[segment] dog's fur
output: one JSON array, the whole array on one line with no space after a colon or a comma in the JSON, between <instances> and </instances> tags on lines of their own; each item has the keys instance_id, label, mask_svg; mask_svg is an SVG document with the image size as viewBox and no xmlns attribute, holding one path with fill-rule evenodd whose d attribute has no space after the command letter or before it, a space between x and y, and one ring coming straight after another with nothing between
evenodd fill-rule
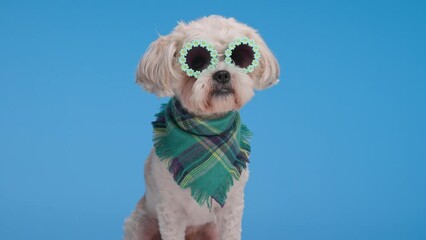
<instances>
[{"instance_id":1,"label":"dog's fur","mask_svg":"<svg viewBox=\"0 0 426 240\"><path fill-rule=\"evenodd\" d=\"M180 22L173 32L165 36L161 36L151 44L139 64L137 72L137 82L143 86L147 91L163 96L177 97L185 109L195 115L205 118L213 118L218 117L230 111L239 109L253 97L255 90L262 90L277 83L279 74L279 64L260 36L254 29L231 18L226 18L219 16L210 16L188 23ZM244 203L244 189L248 176L248 171L243 171L240 180L235 182L228 193L227 201L223 208L213 201L213 206L211 210L206 206L200 206L192 197L189 189L182 190L176 183L165 165L152 150L146 162L145 169L146 193L139 202L131 216L125 221L125 240L185 240L207 239L236 240L241 239L241 226ZM206 40L212 44L219 53L223 53L230 42L244 36L253 39L259 47L261 55L259 66L252 73L246 74L227 64L226 65L221 57L215 69L203 71L199 78L188 77L181 69L177 60L179 51L185 43L197 38ZM233 90L233 94L221 96L216 96L211 92L220 87L212 78L212 74L219 70L228 70L232 77L228 84Z\"/></svg>"}]
</instances>

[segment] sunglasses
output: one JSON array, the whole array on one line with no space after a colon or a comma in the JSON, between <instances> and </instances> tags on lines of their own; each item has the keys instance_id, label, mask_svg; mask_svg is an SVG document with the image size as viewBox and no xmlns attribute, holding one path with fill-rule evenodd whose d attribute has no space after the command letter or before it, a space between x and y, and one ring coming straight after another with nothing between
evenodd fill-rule
<instances>
[{"instance_id":1,"label":"sunglasses","mask_svg":"<svg viewBox=\"0 0 426 240\"><path fill-rule=\"evenodd\" d=\"M219 61L219 54L210 43L205 40L194 39L184 45L180 52L180 56L178 61L181 65L181 68L188 76L198 78L202 72L208 69L214 69ZM225 63L235 66L246 73L251 73L259 64L259 60L261 56L259 49L254 40L244 37L243 38L237 39L230 43L224 53Z\"/></svg>"}]
</instances>

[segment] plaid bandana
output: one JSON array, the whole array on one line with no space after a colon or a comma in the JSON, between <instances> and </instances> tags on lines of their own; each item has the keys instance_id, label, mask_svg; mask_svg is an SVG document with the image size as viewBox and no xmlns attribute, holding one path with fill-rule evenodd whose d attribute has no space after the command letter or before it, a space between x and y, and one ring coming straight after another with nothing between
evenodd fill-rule
<instances>
[{"instance_id":1,"label":"plaid bandana","mask_svg":"<svg viewBox=\"0 0 426 240\"><path fill-rule=\"evenodd\" d=\"M187 112L181 105L177 99L173 98L167 104L163 105L161 112L156 115L157 120L152 122L154 129L154 144L156 153L162 160L166 162L169 170L177 184L183 189L190 188L192 196L201 207L205 202L210 209L212 200L213 199L223 207L225 203L229 189L233 184L235 180L239 180L241 173L246 167L250 151L249 138L251 134L247 127L241 123L240 117L238 112L233 111L218 119L207 120L196 117Z\"/></svg>"}]
</instances>

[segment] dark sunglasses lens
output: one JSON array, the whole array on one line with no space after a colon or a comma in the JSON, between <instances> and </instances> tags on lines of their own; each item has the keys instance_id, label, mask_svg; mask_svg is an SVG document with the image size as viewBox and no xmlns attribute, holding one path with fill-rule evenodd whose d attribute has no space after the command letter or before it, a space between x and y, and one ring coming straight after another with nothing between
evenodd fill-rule
<instances>
[{"instance_id":1,"label":"dark sunglasses lens","mask_svg":"<svg viewBox=\"0 0 426 240\"><path fill-rule=\"evenodd\" d=\"M194 47L188 51L188 53L186 57L186 61L187 63L189 68L195 71L201 71L205 69L209 66L211 61L211 57L209 52L206 48L202 47Z\"/></svg>"},{"instance_id":2,"label":"dark sunglasses lens","mask_svg":"<svg viewBox=\"0 0 426 240\"><path fill-rule=\"evenodd\" d=\"M233 60L234 64L238 66L238 67L245 68L251 65L254 59L254 52L251 46L250 46L246 44L243 44L236 46L234 50L232 52L231 59Z\"/></svg>"}]
</instances>

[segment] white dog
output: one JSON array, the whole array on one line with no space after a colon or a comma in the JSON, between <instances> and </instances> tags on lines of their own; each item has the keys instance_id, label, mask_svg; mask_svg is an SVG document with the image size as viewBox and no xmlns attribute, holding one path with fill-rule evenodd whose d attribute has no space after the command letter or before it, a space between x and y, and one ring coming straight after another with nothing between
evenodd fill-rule
<instances>
[{"instance_id":1,"label":"white dog","mask_svg":"<svg viewBox=\"0 0 426 240\"><path fill-rule=\"evenodd\" d=\"M125 223L125 240L159 240L210 239L233 240L241 239L241 227L244 202L244 188L249 175L246 164L249 151L247 140L247 129L239 121L238 110L254 96L254 90L261 90L278 83L279 64L260 36L254 29L233 19L219 16L210 16L188 23L180 23L169 35L161 36L151 44L139 64L137 72L137 82L147 90L160 96L168 96L173 98L154 124L156 134L154 147L146 162L145 169L146 192L137 205L135 210ZM193 122L187 123L188 116L194 122L206 120L208 124L228 125L224 131L213 136L182 131L179 126L197 128ZM192 162L202 159L199 154L187 154L189 147L184 147L191 142L207 157L190 171ZM226 136L231 136L218 143L211 139ZM164 145L164 138L172 138ZM179 133L189 137L179 138ZM178 156L180 149L186 153ZM200 167L204 173L199 174Z\"/></svg>"}]
</instances>

